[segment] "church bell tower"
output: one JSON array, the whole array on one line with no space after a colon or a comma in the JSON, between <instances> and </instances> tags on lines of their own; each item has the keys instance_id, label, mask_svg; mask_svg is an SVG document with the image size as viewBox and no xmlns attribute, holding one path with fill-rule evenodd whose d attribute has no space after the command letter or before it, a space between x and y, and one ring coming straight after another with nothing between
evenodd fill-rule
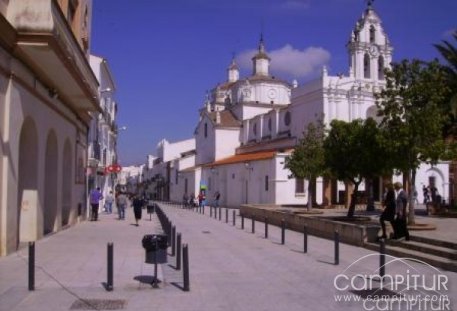
<instances>
[{"instance_id":1,"label":"church bell tower","mask_svg":"<svg viewBox=\"0 0 457 311\"><path fill-rule=\"evenodd\" d=\"M389 67L392 60L392 53L393 49L388 38L383 29L381 20L372 7L373 0L369 0L367 7L362 16L357 22L353 31L352 31L350 40L347 45L350 60L351 72L356 79L384 80L384 69Z\"/></svg>"}]
</instances>

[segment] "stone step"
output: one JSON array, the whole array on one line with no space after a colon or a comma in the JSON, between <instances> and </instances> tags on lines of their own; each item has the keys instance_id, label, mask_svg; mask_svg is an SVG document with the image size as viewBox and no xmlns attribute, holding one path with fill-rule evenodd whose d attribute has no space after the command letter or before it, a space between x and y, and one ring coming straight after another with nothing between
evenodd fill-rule
<instances>
[{"instance_id":1,"label":"stone step","mask_svg":"<svg viewBox=\"0 0 457 311\"><path fill-rule=\"evenodd\" d=\"M437 256L450 259L457 260L457 249L445 247L439 245L420 242L412 240L408 241L402 240L401 241L395 240L387 240L386 244L398 247L402 247L408 249L414 250L428 254L436 255Z\"/></svg>"},{"instance_id":2,"label":"stone step","mask_svg":"<svg viewBox=\"0 0 457 311\"><path fill-rule=\"evenodd\" d=\"M450 259L435 255L422 252L417 250L409 249L402 247L398 246L386 245L386 254L397 257L402 258L411 258L423 261L437 268L449 271L457 272L457 260ZM379 251L379 243L366 243L365 248L375 251Z\"/></svg>"},{"instance_id":3,"label":"stone step","mask_svg":"<svg viewBox=\"0 0 457 311\"><path fill-rule=\"evenodd\" d=\"M457 243L455 243L447 241L439 240L431 238L419 236L411 235L410 238L411 241L414 241L422 243L429 244L442 247L448 248L457 251Z\"/></svg>"}]
</instances>

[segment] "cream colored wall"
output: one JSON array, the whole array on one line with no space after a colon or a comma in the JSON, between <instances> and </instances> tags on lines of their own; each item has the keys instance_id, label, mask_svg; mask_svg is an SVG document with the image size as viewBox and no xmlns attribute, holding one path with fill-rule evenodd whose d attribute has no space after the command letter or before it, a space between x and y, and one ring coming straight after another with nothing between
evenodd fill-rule
<instances>
[{"instance_id":1,"label":"cream colored wall","mask_svg":"<svg viewBox=\"0 0 457 311\"><path fill-rule=\"evenodd\" d=\"M2 124L2 154L1 175L0 226L1 256L16 250L17 230L18 186L20 135L23 122L27 118L31 118L36 126L38 143L37 165L38 169L37 176L38 207L37 228L37 235L39 239L43 234L44 185L46 177L45 166L45 159L47 136L50 130L54 129L57 136L58 155L57 192L57 216L55 228L61 230L61 206L62 200L61 187L64 178L70 178L72 198L70 203L71 209L69 223L74 224L76 220L77 204L84 198L84 184L75 184L75 153L77 134L77 126L84 132L84 128L69 111L63 110L64 105L57 99L52 99L44 88L35 80L34 75L14 59L8 69L15 72L16 76L11 79L2 74L0 85L0 100L4 103L1 110ZM63 163L63 155L64 143L68 138L71 148L71 163ZM7 147L9 152L4 152ZM63 173L64 166L67 170ZM5 114L5 108L9 110ZM8 65L3 62L2 66Z\"/></svg>"}]
</instances>

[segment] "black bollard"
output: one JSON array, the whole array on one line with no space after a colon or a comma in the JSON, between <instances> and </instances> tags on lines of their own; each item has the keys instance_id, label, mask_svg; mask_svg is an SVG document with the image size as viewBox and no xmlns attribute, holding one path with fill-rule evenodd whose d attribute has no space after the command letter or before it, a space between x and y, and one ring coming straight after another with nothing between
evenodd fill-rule
<instances>
[{"instance_id":1,"label":"black bollard","mask_svg":"<svg viewBox=\"0 0 457 311\"><path fill-rule=\"evenodd\" d=\"M210 206L210 218L212 218L212 213L213 207Z\"/></svg>"},{"instance_id":2,"label":"black bollard","mask_svg":"<svg viewBox=\"0 0 457 311\"><path fill-rule=\"evenodd\" d=\"M233 226L237 225L236 224L236 213L234 209L233 211L233 218L232 216Z\"/></svg>"},{"instance_id":3,"label":"black bollard","mask_svg":"<svg viewBox=\"0 0 457 311\"><path fill-rule=\"evenodd\" d=\"M176 270L180 270L181 268L181 233L177 233L177 247L176 264Z\"/></svg>"},{"instance_id":4,"label":"black bollard","mask_svg":"<svg viewBox=\"0 0 457 311\"><path fill-rule=\"evenodd\" d=\"M254 215L250 216L253 218L251 218L252 226L252 232L254 235L255 231L255 219Z\"/></svg>"},{"instance_id":5,"label":"black bollard","mask_svg":"<svg viewBox=\"0 0 457 311\"><path fill-rule=\"evenodd\" d=\"M205 215L205 206L203 206L202 209L202 214Z\"/></svg>"},{"instance_id":6,"label":"black bollard","mask_svg":"<svg viewBox=\"0 0 457 311\"><path fill-rule=\"evenodd\" d=\"M108 291L112 291L113 289L113 244L112 242L107 244L107 281L106 290Z\"/></svg>"},{"instance_id":7,"label":"black bollard","mask_svg":"<svg viewBox=\"0 0 457 311\"><path fill-rule=\"evenodd\" d=\"M228 223L228 216L229 212L228 214L228 208L226 208L226 221L224 222Z\"/></svg>"},{"instance_id":8,"label":"black bollard","mask_svg":"<svg viewBox=\"0 0 457 311\"><path fill-rule=\"evenodd\" d=\"M172 226L171 235L171 256L175 256L176 250L176 227L174 226Z\"/></svg>"},{"instance_id":9,"label":"black bollard","mask_svg":"<svg viewBox=\"0 0 457 311\"><path fill-rule=\"evenodd\" d=\"M265 239L268 239L268 219L269 218L265 217Z\"/></svg>"},{"instance_id":10,"label":"black bollard","mask_svg":"<svg viewBox=\"0 0 457 311\"><path fill-rule=\"evenodd\" d=\"M221 213L222 215L222 209L223 208L219 207L219 221L221 221L221 216L222 218Z\"/></svg>"},{"instance_id":11,"label":"black bollard","mask_svg":"<svg viewBox=\"0 0 457 311\"><path fill-rule=\"evenodd\" d=\"M304 241L303 239L304 243L304 253L307 253L308 247L308 238L307 227L308 226L304 225Z\"/></svg>"},{"instance_id":12,"label":"black bollard","mask_svg":"<svg viewBox=\"0 0 457 311\"><path fill-rule=\"evenodd\" d=\"M244 230L244 215L241 214L241 229Z\"/></svg>"},{"instance_id":13,"label":"black bollard","mask_svg":"<svg viewBox=\"0 0 457 311\"><path fill-rule=\"evenodd\" d=\"M35 289L35 242L29 242L28 255L29 255L28 266L28 290L30 291L34 291Z\"/></svg>"},{"instance_id":14,"label":"black bollard","mask_svg":"<svg viewBox=\"0 0 457 311\"><path fill-rule=\"evenodd\" d=\"M189 271L189 264L188 245L184 243L183 248L183 290L186 291L190 291Z\"/></svg>"},{"instance_id":15,"label":"black bollard","mask_svg":"<svg viewBox=\"0 0 457 311\"><path fill-rule=\"evenodd\" d=\"M285 243L285 230L286 226L285 221L283 218L281 221L281 244L284 245Z\"/></svg>"},{"instance_id":16,"label":"black bollard","mask_svg":"<svg viewBox=\"0 0 457 311\"><path fill-rule=\"evenodd\" d=\"M386 240L382 239L380 241L380 270L379 274L381 278L383 278L385 274L385 241Z\"/></svg>"},{"instance_id":17,"label":"black bollard","mask_svg":"<svg viewBox=\"0 0 457 311\"><path fill-rule=\"evenodd\" d=\"M339 232L337 231L335 231L334 236L334 245L335 261L335 265L339 265Z\"/></svg>"}]
</instances>

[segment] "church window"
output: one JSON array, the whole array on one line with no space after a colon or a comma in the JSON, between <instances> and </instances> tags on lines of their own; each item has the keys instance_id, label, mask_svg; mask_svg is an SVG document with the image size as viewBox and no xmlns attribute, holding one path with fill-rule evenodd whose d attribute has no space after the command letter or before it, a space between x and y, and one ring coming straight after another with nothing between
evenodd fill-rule
<instances>
[{"instance_id":1,"label":"church window","mask_svg":"<svg viewBox=\"0 0 457 311\"><path fill-rule=\"evenodd\" d=\"M305 182L303 178L296 178L295 181L295 193L304 193L305 191Z\"/></svg>"},{"instance_id":2,"label":"church window","mask_svg":"<svg viewBox=\"0 0 457 311\"><path fill-rule=\"evenodd\" d=\"M365 54L364 57L364 78L370 78L371 74L370 73L370 58L368 54Z\"/></svg>"},{"instance_id":3,"label":"church window","mask_svg":"<svg viewBox=\"0 0 457 311\"><path fill-rule=\"evenodd\" d=\"M206 138L208 135L208 127L206 122L204 125L204 137Z\"/></svg>"},{"instance_id":4,"label":"church window","mask_svg":"<svg viewBox=\"0 0 457 311\"><path fill-rule=\"evenodd\" d=\"M256 122L253 126L253 134L256 135L257 135L257 124Z\"/></svg>"},{"instance_id":5,"label":"church window","mask_svg":"<svg viewBox=\"0 0 457 311\"><path fill-rule=\"evenodd\" d=\"M272 129L272 122L271 118L269 118L268 123L268 130L271 131Z\"/></svg>"},{"instance_id":6,"label":"church window","mask_svg":"<svg viewBox=\"0 0 457 311\"><path fill-rule=\"evenodd\" d=\"M370 43L375 43L376 39L375 41L376 37L375 39L375 33L376 31L373 25L370 26L369 35L369 39Z\"/></svg>"},{"instance_id":7,"label":"church window","mask_svg":"<svg viewBox=\"0 0 457 311\"><path fill-rule=\"evenodd\" d=\"M378 59L378 79L380 80L384 79L384 59L381 55Z\"/></svg>"},{"instance_id":8,"label":"church window","mask_svg":"<svg viewBox=\"0 0 457 311\"><path fill-rule=\"evenodd\" d=\"M265 177L265 191L268 191L269 189L269 177L267 174Z\"/></svg>"},{"instance_id":9,"label":"church window","mask_svg":"<svg viewBox=\"0 0 457 311\"><path fill-rule=\"evenodd\" d=\"M291 122L291 116L289 111L287 111L285 115L284 120L286 126L289 126Z\"/></svg>"}]
</instances>

